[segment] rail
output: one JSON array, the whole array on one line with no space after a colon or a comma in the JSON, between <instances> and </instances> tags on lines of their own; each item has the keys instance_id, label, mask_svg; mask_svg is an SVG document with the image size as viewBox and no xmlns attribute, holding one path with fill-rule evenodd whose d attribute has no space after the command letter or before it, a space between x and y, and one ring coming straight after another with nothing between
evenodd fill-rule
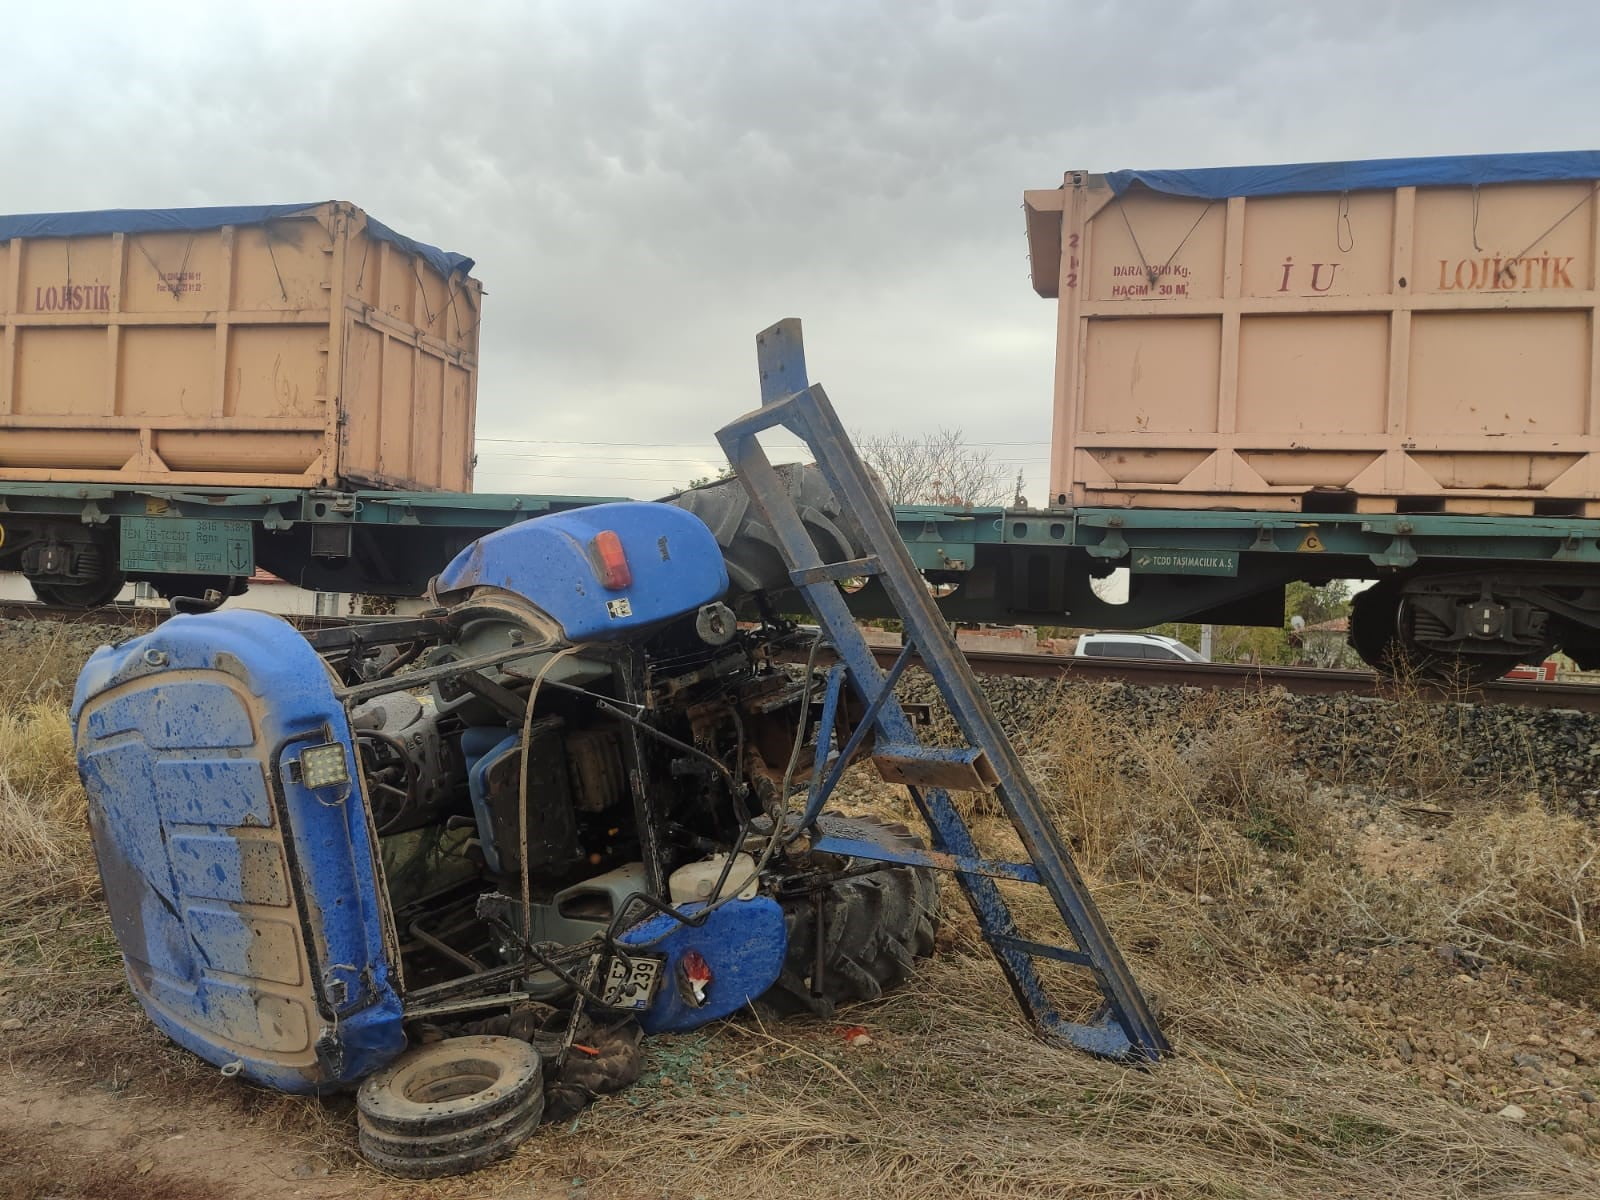
<instances>
[{"instance_id":1,"label":"rail","mask_svg":"<svg viewBox=\"0 0 1600 1200\"><path fill-rule=\"evenodd\" d=\"M152 626L168 618L171 614L164 605L135 604L119 602L88 609L52 605L34 601L0 601L0 620L51 620L67 624L102 626L122 625L130 628ZM358 617L284 613L279 615L299 629L306 630L342 626L356 622L392 619L383 617Z\"/></svg>"},{"instance_id":2,"label":"rail","mask_svg":"<svg viewBox=\"0 0 1600 1200\"><path fill-rule=\"evenodd\" d=\"M978 674L1091 682L1121 682L1139 686L1169 686L1231 690L1263 690L1279 687L1291 693L1311 695L1360 694L1389 699L1398 694L1415 694L1433 701L1478 704L1496 704L1600 712L1600 685L1504 681L1473 687L1448 687L1413 681L1399 683L1383 680L1371 672L1310 667L1234 665L978 651L966 651L967 660ZM887 669L900 654L899 647L872 647L876 660Z\"/></svg>"}]
</instances>

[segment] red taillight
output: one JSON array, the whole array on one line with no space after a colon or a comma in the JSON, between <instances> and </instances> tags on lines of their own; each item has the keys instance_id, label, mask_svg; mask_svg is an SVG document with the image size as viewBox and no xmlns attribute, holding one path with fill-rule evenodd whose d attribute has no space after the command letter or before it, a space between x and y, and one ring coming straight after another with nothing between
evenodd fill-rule
<instances>
[{"instance_id":1,"label":"red taillight","mask_svg":"<svg viewBox=\"0 0 1600 1200\"><path fill-rule=\"evenodd\" d=\"M618 534L607 529L597 534L592 543L598 562L600 582L608 589L619 590L629 587L632 582L631 570Z\"/></svg>"},{"instance_id":2,"label":"red taillight","mask_svg":"<svg viewBox=\"0 0 1600 1200\"><path fill-rule=\"evenodd\" d=\"M699 951L690 948L683 956L679 963L680 983L680 992L686 1001L695 1007L703 1006L707 1001L707 990L712 981L712 972L708 963Z\"/></svg>"}]
</instances>

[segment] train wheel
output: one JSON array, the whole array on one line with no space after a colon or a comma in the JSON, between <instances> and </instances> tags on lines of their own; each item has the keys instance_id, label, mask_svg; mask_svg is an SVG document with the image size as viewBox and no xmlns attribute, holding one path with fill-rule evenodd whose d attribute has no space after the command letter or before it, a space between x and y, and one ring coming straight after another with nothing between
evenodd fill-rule
<instances>
[{"instance_id":1,"label":"train wheel","mask_svg":"<svg viewBox=\"0 0 1600 1200\"><path fill-rule=\"evenodd\" d=\"M1358 594L1352 602L1348 640L1355 652L1381 676L1391 679L1414 679L1449 686L1477 686L1496 680L1518 664L1518 655L1488 654L1448 654L1431 651L1417 644L1407 629L1405 605L1399 580L1385 580Z\"/></svg>"},{"instance_id":2,"label":"train wheel","mask_svg":"<svg viewBox=\"0 0 1600 1200\"><path fill-rule=\"evenodd\" d=\"M114 571L94 579L70 583L30 579L29 583L36 596L42 603L59 607L79 609L98 608L113 601L123 588L126 580L120 571Z\"/></svg>"},{"instance_id":3,"label":"train wheel","mask_svg":"<svg viewBox=\"0 0 1600 1200\"><path fill-rule=\"evenodd\" d=\"M1360 658L1377 672L1386 676L1394 673L1391 665L1394 650L1398 645L1399 588L1396 581L1382 581L1359 593L1353 598L1349 620L1348 642Z\"/></svg>"}]
</instances>

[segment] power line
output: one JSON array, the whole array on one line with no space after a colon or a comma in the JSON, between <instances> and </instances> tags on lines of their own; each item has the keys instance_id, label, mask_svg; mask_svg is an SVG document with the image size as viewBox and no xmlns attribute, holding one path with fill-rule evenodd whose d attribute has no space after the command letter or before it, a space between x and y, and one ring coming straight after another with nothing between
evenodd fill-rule
<instances>
[{"instance_id":1,"label":"power line","mask_svg":"<svg viewBox=\"0 0 1600 1200\"><path fill-rule=\"evenodd\" d=\"M617 459L580 455L528 453L494 450L484 450L479 453L491 455L497 459L550 459L601 464L609 463L667 463L702 464L715 461L719 456L713 455L697 458L658 456L650 455Z\"/></svg>"},{"instance_id":2,"label":"power line","mask_svg":"<svg viewBox=\"0 0 1600 1200\"><path fill-rule=\"evenodd\" d=\"M703 468L709 465L720 466L720 461L714 455L703 458L681 458L646 456L617 459L598 459L581 456L528 454L488 450L480 453L498 464L507 460L556 460L562 463L594 463L599 474L608 474L607 466L653 465L680 464L693 468ZM1048 464L1049 458L1003 458L994 461L995 468ZM538 473L529 468L527 473ZM779 459L778 466L786 460Z\"/></svg>"},{"instance_id":3,"label":"power line","mask_svg":"<svg viewBox=\"0 0 1600 1200\"><path fill-rule=\"evenodd\" d=\"M648 448L685 448L716 447L720 445L713 440L689 442L627 442L540 438L481 436L475 440L480 443L534 444ZM1012 441L967 441L963 445L989 447L1010 446L1047 446L1051 444L1049 439ZM803 443L795 443L795 448L804 448Z\"/></svg>"},{"instance_id":4,"label":"power line","mask_svg":"<svg viewBox=\"0 0 1600 1200\"><path fill-rule=\"evenodd\" d=\"M587 482L595 477L589 476L517 475L489 472L476 472L474 478L480 481L486 478L492 478L513 480L528 479ZM681 489L689 486L689 481L679 477L649 477L605 476L606 482L635 482L658 483L673 485Z\"/></svg>"}]
</instances>

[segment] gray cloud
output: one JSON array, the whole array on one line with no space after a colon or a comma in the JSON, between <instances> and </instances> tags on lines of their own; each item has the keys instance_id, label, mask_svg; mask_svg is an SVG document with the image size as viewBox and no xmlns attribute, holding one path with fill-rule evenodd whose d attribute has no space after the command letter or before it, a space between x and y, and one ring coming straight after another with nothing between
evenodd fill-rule
<instances>
[{"instance_id":1,"label":"gray cloud","mask_svg":"<svg viewBox=\"0 0 1600 1200\"><path fill-rule=\"evenodd\" d=\"M714 462L711 431L755 400L751 337L781 315L805 317L814 370L856 428L961 427L1021 461L1041 496L1050 407L1053 312L1029 290L1019 206L1022 189L1056 184L1064 170L1585 147L1597 88L1587 62L1600 22L1590 4L1543 5L1533 14L1496 3L1047 2L1043 0L762 5L707 3L419 4L64 7L10 14L13 43L27 48L0 84L9 119L0 143L0 207L7 211L347 198L405 232L476 256L489 296L483 333L480 436L554 440L544 444L483 443L481 489L652 494ZM605 441L657 443L637 450L572 444Z\"/></svg>"}]
</instances>

